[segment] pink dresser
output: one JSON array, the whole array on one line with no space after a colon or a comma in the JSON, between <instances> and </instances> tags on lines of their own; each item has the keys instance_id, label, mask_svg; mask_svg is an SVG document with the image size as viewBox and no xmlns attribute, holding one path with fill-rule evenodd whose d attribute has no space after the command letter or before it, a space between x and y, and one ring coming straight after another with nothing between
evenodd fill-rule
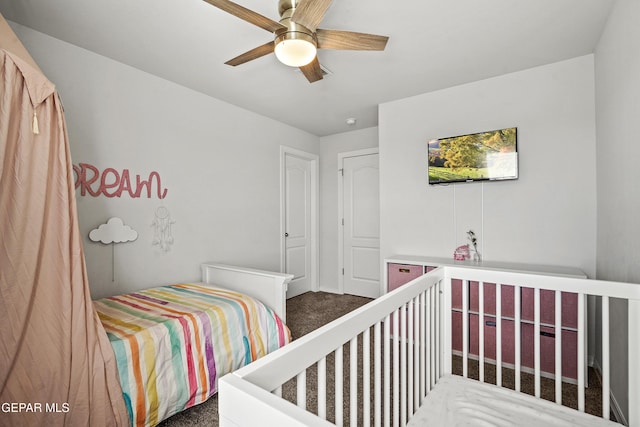
<instances>
[{"instance_id":1,"label":"pink dresser","mask_svg":"<svg viewBox=\"0 0 640 427\"><path fill-rule=\"evenodd\" d=\"M387 290L392 290L416 278L435 267L443 265L468 266L478 266L478 263L460 262L451 259L400 255L385 259L386 270ZM563 293L561 297L562 323L562 376L569 380L577 378L577 294ZM553 375L555 369L555 331L553 327L555 319L555 298L553 292L542 290L540 298L541 370ZM522 338L521 365L525 368L532 368L534 364L534 293L532 288L521 288L521 316L520 329ZM501 285L502 363L513 365L515 356L514 345L515 330L514 311L514 286ZM495 360L496 338L496 309L495 304L496 284L484 283L484 314L483 318L485 359ZM468 301L470 340L468 348L471 355L479 355L479 283L470 281L467 297ZM585 274L579 269L554 266L544 266L488 262L484 261L480 266L514 271L541 272L563 276L586 278ZM462 282L454 279L452 291L452 345L454 352L462 352Z\"/></svg>"}]
</instances>

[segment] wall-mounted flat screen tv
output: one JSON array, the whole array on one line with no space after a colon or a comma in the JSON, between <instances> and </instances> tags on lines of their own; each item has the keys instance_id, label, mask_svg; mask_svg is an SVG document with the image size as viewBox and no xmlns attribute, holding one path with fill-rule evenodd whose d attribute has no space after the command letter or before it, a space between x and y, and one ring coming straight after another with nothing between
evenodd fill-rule
<instances>
[{"instance_id":1,"label":"wall-mounted flat screen tv","mask_svg":"<svg viewBox=\"0 0 640 427\"><path fill-rule=\"evenodd\" d=\"M428 140L428 165L429 185L490 180L509 180L518 178L517 127L432 140Z\"/></svg>"}]
</instances>

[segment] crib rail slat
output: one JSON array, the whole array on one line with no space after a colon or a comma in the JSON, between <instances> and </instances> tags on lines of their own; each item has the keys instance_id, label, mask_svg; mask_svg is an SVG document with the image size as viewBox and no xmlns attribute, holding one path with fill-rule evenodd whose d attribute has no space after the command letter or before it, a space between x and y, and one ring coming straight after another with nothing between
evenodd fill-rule
<instances>
[{"instance_id":1,"label":"crib rail slat","mask_svg":"<svg viewBox=\"0 0 640 427\"><path fill-rule=\"evenodd\" d=\"M555 400L557 404L562 404L562 327L562 315L561 304L562 296L560 291L555 291L554 294L555 302L554 325L555 341Z\"/></svg>"},{"instance_id":2,"label":"crib rail slat","mask_svg":"<svg viewBox=\"0 0 640 427\"><path fill-rule=\"evenodd\" d=\"M343 347L339 346L334 352L335 362L335 387L334 391L335 401L335 423L338 427L343 425L343 378Z\"/></svg>"},{"instance_id":3,"label":"crib rail slat","mask_svg":"<svg viewBox=\"0 0 640 427\"><path fill-rule=\"evenodd\" d=\"M540 340L540 289L535 289L534 292L534 391L535 397L539 398L541 393L541 384L540 375L541 371Z\"/></svg>"},{"instance_id":4,"label":"crib rail slat","mask_svg":"<svg viewBox=\"0 0 640 427\"><path fill-rule=\"evenodd\" d=\"M502 383L502 319L502 295L501 297L502 284L496 283L495 301L496 311L496 350L496 385L501 387Z\"/></svg>"},{"instance_id":5,"label":"crib rail slat","mask_svg":"<svg viewBox=\"0 0 640 427\"><path fill-rule=\"evenodd\" d=\"M374 427L380 427L381 423L382 406L381 391L381 381L382 383L381 374L382 367L381 360L381 322L377 322L374 327Z\"/></svg>"},{"instance_id":6,"label":"crib rail slat","mask_svg":"<svg viewBox=\"0 0 640 427\"><path fill-rule=\"evenodd\" d=\"M406 424L407 416L407 381L408 383L407 374L407 305L403 305L400 310L401 317L399 342L400 346L400 399L399 403L400 407L400 425L404 426Z\"/></svg>"},{"instance_id":7,"label":"crib rail slat","mask_svg":"<svg viewBox=\"0 0 640 427\"><path fill-rule=\"evenodd\" d=\"M326 361L326 357L324 357L318 361L318 377L317 381L318 385L318 394L317 398L318 402L318 416L323 419L326 419L326 410L327 406L326 397Z\"/></svg>"},{"instance_id":8,"label":"crib rail slat","mask_svg":"<svg viewBox=\"0 0 640 427\"><path fill-rule=\"evenodd\" d=\"M417 296L414 300L414 325L413 346L414 354L413 358L414 364L414 376L413 405L416 411L420 404L420 382L419 378L421 377L420 364L420 349L422 346L420 339L420 309L421 311L420 302L420 296Z\"/></svg>"},{"instance_id":9,"label":"crib rail slat","mask_svg":"<svg viewBox=\"0 0 640 427\"><path fill-rule=\"evenodd\" d=\"M418 325L414 317L414 307L416 303L416 299L410 301L408 305L407 318L407 395L407 417L410 418L414 410L414 348L416 347L414 337L414 325Z\"/></svg>"},{"instance_id":10,"label":"crib rail slat","mask_svg":"<svg viewBox=\"0 0 640 427\"><path fill-rule=\"evenodd\" d=\"M429 369L430 371L429 376L430 380L429 385L429 392L433 388L438 378L436 375L436 343L435 339L436 333L436 311L435 307L436 297L432 288L427 293L429 300L429 331L427 334L427 344L429 348Z\"/></svg>"},{"instance_id":11,"label":"crib rail slat","mask_svg":"<svg viewBox=\"0 0 640 427\"><path fill-rule=\"evenodd\" d=\"M469 338L469 315L468 298L465 296L469 295L469 284L468 280L463 280L462 283L462 334L462 359L463 377L468 377L468 367L469 345L468 346Z\"/></svg>"},{"instance_id":12,"label":"crib rail slat","mask_svg":"<svg viewBox=\"0 0 640 427\"><path fill-rule=\"evenodd\" d=\"M420 295L421 306L420 304L420 343L421 341L420 350L420 371L423 375L420 375L420 405L424 401L430 380L430 376L428 366L426 346L427 340L426 338L429 327L429 318L427 314L428 301L426 292Z\"/></svg>"},{"instance_id":13,"label":"crib rail slat","mask_svg":"<svg viewBox=\"0 0 640 427\"><path fill-rule=\"evenodd\" d=\"M441 334L442 328L441 321L443 314L441 311L442 304L441 291L441 282L437 282L436 285L428 291L432 293L435 300L435 309L434 313L435 321L435 335L433 343L433 350L435 354L435 378L436 379L442 377L442 364L441 355L443 351ZM434 379L434 386L436 381Z\"/></svg>"},{"instance_id":14,"label":"crib rail slat","mask_svg":"<svg viewBox=\"0 0 640 427\"><path fill-rule=\"evenodd\" d=\"M484 350L484 340L485 342L484 333L485 320L484 311L484 282L480 281L478 284L478 328L479 352L478 350L479 358L478 364L479 372L479 381L484 383L484 359L485 355Z\"/></svg>"},{"instance_id":15,"label":"crib rail slat","mask_svg":"<svg viewBox=\"0 0 640 427\"><path fill-rule=\"evenodd\" d=\"M370 424L370 405L371 407L370 385L371 355L370 350L371 340L370 329L366 329L363 333L363 352L362 356L363 364L363 396L362 400L363 404L363 426L368 427Z\"/></svg>"},{"instance_id":16,"label":"crib rail slat","mask_svg":"<svg viewBox=\"0 0 640 427\"><path fill-rule=\"evenodd\" d=\"M578 307L577 311L578 319L577 325L578 333L577 345L578 349L577 353L578 355L577 366L578 388L578 409L581 413L585 411L585 362L584 358L585 350L585 335L584 333L586 324L585 309L585 305L586 295L582 293L578 293Z\"/></svg>"},{"instance_id":17,"label":"crib rail slat","mask_svg":"<svg viewBox=\"0 0 640 427\"><path fill-rule=\"evenodd\" d=\"M350 372L349 380L350 388L349 396L350 400L350 426L357 426L358 404L358 338L357 336L350 340L350 350L349 354Z\"/></svg>"},{"instance_id":18,"label":"crib rail slat","mask_svg":"<svg viewBox=\"0 0 640 427\"><path fill-rule=\"evenodd\" d=\"M442 304L441 339L440 343L442 355L441 357L442 363L442 375L449 375L453 373L453 359L451 350L453 349L453 334L454 336L453 323L454 309L452 301L453 290L451 282L440 281L438 287L438 291L441 297Z\"/></svg>"},{"instance_id":19,"label":"crib rail slat","mask_svg":"<svg viewBox=\"0 0 640 427\"><path fill-rule=\"evenodd\" d=\"M393 416L393 426L398 427L400 419L400 412L399 414L400 403L399 399L400 395L400 353L399 349L400 345L399 340L399 309L396 309L393 313L393 336L392 341L393 345L392 349L393 367L392 383L393 387L392 412Z\"/></svg>"},{"instance_id":20,"label":"crib rail slat","mask_svg":"<svg viewBox=\"0 0 640 427\"><path fill-rule=\"evenodd\" d=\"M601 312L602 334L602 400L602 416L606 419L610 419L610 352L609 329L609 297L602 297Z\"/></svg>"},{"instance_id":21,"label":"crib rail slat","mask_svg":"<svg viewBox=\"0 0 640 427\"><path fill-rule=\"evenodd\" d=\"M640 323L640 295L637 298L628 300L628 346L629 350L628 354L629 366L629 388L628 392L629 398L629 402L640 402L640 366L637 362L640 358L640 334L638 334L637 328ZM640 405L629 405L629 413L628 422L630 426L640 426Z\"/></svg>"},{"instance_id":22,"label":"crib rail slat","mask_svg":"<svg viewBox=\"0 0 640 427\"><path fill-rule=\"evenodd\" d=\"M519 392L521 391L521 345L514 345L515 383L515 390ZM522 296L521 294L522 290L520 286L516 285L514 287L514 325L521 325L521 300ZM521 327L514 327L514 343L521 343Z\"/></svg>"},{"instance_id":23,"label":"crib rail slat","mask_svg":"<svg viewBox=\"0 0 640 427\"><path fill-rule=\"evenodd\" d=\"M386 427L390 426L391 420L391 400L390 396L391 390L391 367L390 369L391 361L391 356L390 352L391 344L390 340L391 334L390 335L391 323L391 315L387 315L385 319L384 330L384 372L383 376L384 382L384 404L383 408L384 420L384 426Z\"/></svg>"}]
</instances>

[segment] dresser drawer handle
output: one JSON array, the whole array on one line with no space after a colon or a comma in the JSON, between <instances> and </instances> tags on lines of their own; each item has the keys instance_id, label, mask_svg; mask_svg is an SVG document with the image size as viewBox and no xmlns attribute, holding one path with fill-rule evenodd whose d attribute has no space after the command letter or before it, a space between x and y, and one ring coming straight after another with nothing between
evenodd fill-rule
<instances>
[{"instance_id":1,"label":"dresser drawer handle","mask_svg":"<svg viewBox=\"0 0 640 427\"><path fill-rule=\"evenodd\" d=\"M400 268L399 271L401 273L410 273L410 269L406 268Z\"/></svg>"}]
</instances>

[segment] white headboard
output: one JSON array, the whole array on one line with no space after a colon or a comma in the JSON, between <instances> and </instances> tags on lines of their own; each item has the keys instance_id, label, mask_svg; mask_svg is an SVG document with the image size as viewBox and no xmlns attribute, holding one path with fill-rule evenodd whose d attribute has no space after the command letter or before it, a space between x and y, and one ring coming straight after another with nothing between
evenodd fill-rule
<instances>
[{"instance_id":1,"label":"white headboard","mask_svg":"<svg viewBox=\"0 0 640 427\"><path fill-rule=\"evenodd\" d=\"M284 323L286 321L286 297L287 285L293 279L293 274L288 274L255 269L221 264L211 263L206 263L201 265L202 271L202 281L209 284L236 291L250 296L259 300L274 310Z\"/></svg>"}]
</instances>

